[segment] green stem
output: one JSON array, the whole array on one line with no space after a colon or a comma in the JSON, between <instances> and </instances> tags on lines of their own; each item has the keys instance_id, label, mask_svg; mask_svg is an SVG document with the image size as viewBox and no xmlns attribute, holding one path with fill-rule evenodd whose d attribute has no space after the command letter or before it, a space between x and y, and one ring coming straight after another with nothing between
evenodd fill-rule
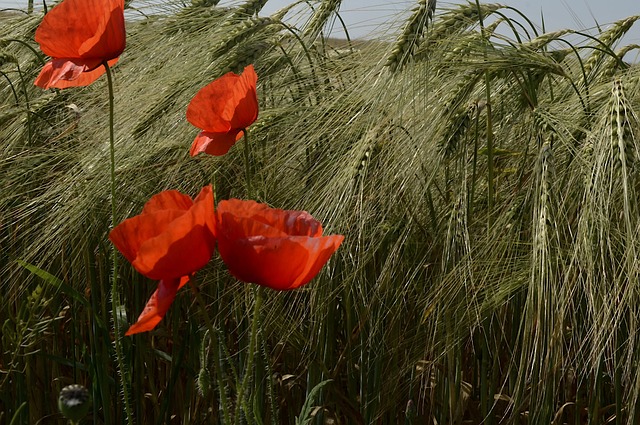
<instances>
[{"instance_id":1,"label":"green stem","mask_svg":"<svg viewBox=\"0 0 640 425\"><path fill-rule=\"evenodd\" d=\"M249 377L252 373L254 357L256 346L260 313L263 301L263 296L264 288L261 286L257 286L257 290L255 292L255 298L253 316L250 333L250 342L247 362L244 374L242 378L242 382L238 390L235 417L235 423L240 424L240 406L245 404L244 398L244 394L249 381ZM245 413L248 417L249 411L245 408Z\"/></svg>"},{"instance_id":2,"label":"green stem","mask_svg":"<svg viewBox=\"0 0 640 425\"><path fill-rule=\"evenodd\" d=\"M23 74L18 63L16 63L18 73L20 78L24 96L25 98L25 103L27 122L28 140L30 146L32 143L32 126L30 106L29 97L25 81Z\"/></svg>"},{"instance_id":3,"label":"green stem","mask_svg":"<svg viewBox=\"0 0 640 425\"><path fill-rule=\"evenodd\" d=\"M488 337L489 333L489 318L485 317L483 325L480 329L481 347L480 381L480 403L481 417L484 421L488 421L489 411L490 413L489 387L488 383L489 355Z\"/></svg>"},{"instance_id":4,"label":"green stem","mask_svg":"<svg viewBox=\"0 0 640 425\"><path fill-rule=\"evenodd\" d=\"M467 217L467 222L470 223L473 221L473 215L475 194L477 175L477 161L478 155L479 133L479 120L480 112L479 107L476 107L475 115L474 146L472 165L472 176L470 194L468 198Z\"/></svg>"},{"instance_id":5,"label":"green stem","mask_svg":"<svg viewBox=\"0 0 640 425\"><path fill-rule=\"evenodd\" d=\"M454 336L454 320L450 309L446 309L445 314L446 335L447 343L447 370L449 415L449 423L454 425L457 423L457 419L456 415L458 402L457 396L459 393L456 387L458 381L457 376L457 369L458 360L456 357L458 352L457 347L457 342Z\"/></svg>"},{"instance_id":6,"label":"green stem","mask_svg":"<svg viewBox=\"0 0 640 425\"><path fill-rule=\"evenodd\" d=\"M244 157L245 173L247 196L250 200L252 197L251 173L250 158L250 148L248 131L245 129L243 130L244 138L244 151L243 149Z\"/></svg>"},{"instance_id":7,"label":"green stem","mask_svg":"<svg viewBox=\"0 0 640 425\"><path fill-rule=\"evenodd\" d=\"M493 223L494 187L494 160L493 139L492 122L491 99L491 89L489 71L485 70L484 74L485 84L486 108L487 118L486 125L488 173L488 218L489 228L491 228ZM486 36L482 13L479 0L476 0L481 33L484 43L484 60L487 61L487 49L489 45L489 41Z\"/></svg>"},{"instance_id":8,"label":"green stem","mask_svg":"<svg viewBox=\"0 0 640 425\"><path fill-rule=\"evenodd\" d=\"M120 309L120 300L117 283L118 279L118 256L116 247L112 244L112 262L113 266L111 295L112 299L112 317L114 329L114 341L117 365L122 381L122 395L124 403L125 413L127 424L133 425L133 415L130 403L129 394L129 375L124 362L122 343L122 335L118 316ZM111 196L111 226L113 229L116 225L116 202L115 149L114 122L114 94L112 76L110 68L106 60L103 64L106 70L109 95L109 119L110 141L110 164Z\"/></svg>"},{"instance_id":9,"label":"green stem","mask_svg":"<svg viewBox=\"0 0 640 425\"><path fill-rule=\"evenodd\" d=\"M13 94L16 105L17 106L21 105L20 104L19 98L11 80L5 72L0 71L0 75L4 77L6 79Z\"/></svg>"},{"instance_id":10,"label":"green stem","mask_svg":"<svg viewBox=\"0 0 640 425\"><path fill-rule=\"evenodd\" d=\"M279 420L279 414L277 404L278 402L276 398L275 391L273 386L273 382L272 378L273 374L270 364L269 352L267 344L265 338L262 338L261 343L261 352L263 356L264 363L266 375L267 388L272 418L272 423L281 423Z\"/></svg>"},{"instance_id":11,"label":"green stem","mask_svg":"<svg viewBox=\"0 0 640 425\"><path fill-rule=\"evenodd\" d=\"M44 66L46 62L40 52L35 48L25 41L20 39L6 38L8 39L3 39L4 42L14 42L18 43L27 48L33 53L38 60L41 65Z\"/></svg>"},{"instance_id":12,"label":"green stem","mask_svg":"<svg viewBox=\"0 0 640 425\"><path fill-rule=\"evenodd\" d=\"M220 398L223 414L225 424L231 424L226 396L224 386L222 371L220 365L220 361L218 347L214 341L217 341L218 336L209 316L206 306L195 283L190 278L189 284L195 296L206 325L209 331L210 340L213 344L212 351L214 358L214 364L216 377L219 390Z\"/></svg>"},{"instance_id":13,"label":"green stem","mask_svg":"<svg viewBox=\"0 0 640 425\"><path fill-rule=\"evenodd\" d=\"M239 424L241 420L240 409L244 410L246 419L249 419L250 413L245 396L249 382L249 377L253 375L254 359L257 343L258 328L260 320L260 313L263 300L263 296L264 288L259 285L255 291L255 298L253 315L250 333L250 339L248 356L245 370L239 389L238 387L237 398L235 413L235 423ZM244 159L247 197L252 200L253 196L250 145L248 132L245 128L243 131L244 137Z\"/></svg>"}]
</instances>

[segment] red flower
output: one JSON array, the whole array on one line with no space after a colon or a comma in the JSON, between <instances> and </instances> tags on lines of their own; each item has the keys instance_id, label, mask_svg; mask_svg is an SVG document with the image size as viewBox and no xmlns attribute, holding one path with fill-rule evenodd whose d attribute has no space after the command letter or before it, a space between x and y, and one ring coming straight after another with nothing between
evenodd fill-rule
<instances>
[{"instance_id":1,"label":"red flower","mask_svg":"<svg viewBox=\"0 0 640 425\"><path fill-rule=\"evenodd\" d=\"M258 105L256 89L257 77L253 65L248 65L240 76L231 72L224 75L203 88L197 93L188 106L187 111L187 120L195 126L203 130L195 139L190 150L191 157L203 152L211 155L220 156L226 154L231 147L242 137L242 132L257 119L258 111Z\"/></svg>"},{"instance_id":2,"label":"red flower","mask_svg":"<svg viewBox=\"0 0 640 425\"><path fill-rule=\"evenodd\" d=\"M35 38L44 53L53 59L44 66L34 84L45 89L52 87L59 88L89 85L105 72L102 62L108 61L109 66L115 64L125 47L124 0L64 0L47 13L36 31Z\"/></svg>"},{"instance_id":3,"label":"red flower","mask_svg":"<svg viewBox=\"0 0 640 425\"><path fill-rule=\"evenodd\" d=\"M232 199L218 203L216 229L220 255L232 274L241 281L257 284L278 290L294 289L306 284L316 275L343 241L344 236L340 235L322 236L322 225L305 211L289 211L274 209L256 202Z\"/></svg>"},{"instance_id":4,"label":"red flower","mask_svg":"<svg viewBox=\"0 0 640 425\"><path fill-rule=\"evenodd\" d=\"M210 185L203 188L195 200L177 191L164 191L152 197L145 205L141 214L123 221L111 231L109 238L117 248L131 263L138 272L154 280L160 280L158 288L148 302L137 323L130 328L127 335L153 329L164 316L172 302L178 289L188 282L188 277L207 264L215 250L215 220L212 188Z\"/></svg>"}]
</instances>

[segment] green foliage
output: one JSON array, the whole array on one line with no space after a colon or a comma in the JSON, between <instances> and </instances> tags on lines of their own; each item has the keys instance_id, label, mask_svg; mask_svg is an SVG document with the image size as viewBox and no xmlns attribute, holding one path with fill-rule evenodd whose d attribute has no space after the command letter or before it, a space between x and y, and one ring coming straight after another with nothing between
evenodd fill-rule
<instances>
[{"instance_id":1,"label":"green foliage","mask_svg":"<svg viewBox=\"0 0 640 425\"><path fill-rule=\"evenodd\" d=\"M592 38L568 29L540 35L524 17L501 5L469 3L433 14L431 2L421 2L406 22L398 22L396 40L413 42L398 51L398 43L335 40L319 36L340 8L339 0L317 3L302 2L268 18L259 14L265 1L244 1L225 8L210 0L185 6L169 1L128 11L128 47L114 69L118 219L138 213L146 200L165 188L195 195L204 184L215 183L217 200L246 196L242 152L237 145L224 157L189 157L188 148L198 131L185 121L185 107L200 88L222 74L255 62L261 111L251 130L253 190L259 200L279 208L308 210L325 224L326 232L346 235L344 244L312 284L293 292L265 292L253 376L241 376L248 361L251 291L230 277L218 259L197 274L197 284L211 322L207 328L188 289L182 289L164 321L153 332L124 339L123 356L131 373L131 396L136 423L222 423L219 400L224 396L234 412L239 383L247 380L243 420L291 425L309 420L312 406L321 406L313 420L344 423L551 423L637 423L640 403L639 358L638 202L639 66L626 62L637 45L615 46L638 17L629 17ZM91 390L93 423L121 423L123 419L109 320L109 158L105 78L86 88L43 91L31 85L42 64L32 36L42 15L1 15L0 114L0 325L0 418L22 423L59 420L55 401L60 388L77 381ZM122 327L134 321L154 287L123 261L119 268L123 296Z\"/></svg>"},{"instance_id":2,"label":"green foliage","mask_svg":"<svg viewBox=\"0 0 640 425\"><path fill-rule=\"evenodd\" d=\"M18 264L37 276L63 293L67 295L80 304L88 305L88 302L83 294L46 271L26 262L18 260Z\"/></svg>"},{"instance_id":3,"label":"green foliage","mask_svg":"<svg viewBox=\"0 0 640 425\"><path fill-rule=\"evenodd\" d=\"M315 401L324 386L333 381L331 380L326 380L319 383L313 388L311 390L306 398L299 415L296 419L295 425L307 425L311 423L313 419L312 413L313 413Z\"/></svg>"}]
</instances>

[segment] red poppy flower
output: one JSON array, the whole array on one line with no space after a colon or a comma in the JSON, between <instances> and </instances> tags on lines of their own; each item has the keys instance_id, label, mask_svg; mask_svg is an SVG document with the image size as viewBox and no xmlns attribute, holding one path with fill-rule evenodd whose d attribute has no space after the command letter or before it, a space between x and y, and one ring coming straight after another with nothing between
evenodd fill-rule
<instances>
[{"instance_id":1,"label":"red poppy flower","mask_svg":"<svg viewBox=\"0 0 640 425\"><path fill-rule=\"evenodd\" d=\"M123 221L111 231L109 238L117 248L131 263L138 272L154 280L160 280L157 290L152 296L136 324L128 331L127 335L152 329L162 319L172 302L178 289L187 283L189 276L207 264L215 250L215 220L212 188L210 185L203 188L195 200L177 191L164 191L152 197L145 205L141 214Z\"/></svg>"},{"instance_id":2,"label":"red poppy flower","mask_svg":"<svg viewBox=\"0 0 640 425\"><path fill-rule=\"evenodd\" d=\"M258 111L258 105L256 89L257 77L253 65L248 65L240 76L231 72L224 75L203 88L197 93L188 106L187 111L187 120L195 126L203 130L195 139L190 150L191 157L203 152L211 155L220 156L225 154L242 136L243 131L257 119Z\"/></svg>"},{"instance_id":3,"label":"red poppy flower","mask_svg":"<svg viewBox=\"0 0 640 425\"><path fill-rule=\"evenodd\" d=\"M60 88L89 85L106 71L102 64L106 60L111 67L115 63L125 47L124 0L64 0L45 15L35 34L35 38L44 53L53 59L44 66L34 84L43 88Z\"/></svg>"},{"instance_id":4,"label":"red poppy flower","mask_svg":"<svg viewBox=\"0 0 640 425\"><path fill-rule=\"evenodd\" d=\"M216 230L220 255L232 274L241 281L257 284L278 290L294 289L306 284L316 275L343 241L344 236L340 235L322 236L322 225L305 211L289 211L274 209L256 202L232 199L218 203L217 213Z\"/></svg>"}]
</instances>

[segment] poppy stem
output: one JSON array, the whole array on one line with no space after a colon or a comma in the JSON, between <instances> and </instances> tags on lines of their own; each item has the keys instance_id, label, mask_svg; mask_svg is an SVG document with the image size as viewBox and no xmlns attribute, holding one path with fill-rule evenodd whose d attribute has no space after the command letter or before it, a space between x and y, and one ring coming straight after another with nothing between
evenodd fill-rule
<instances>
[{"instance_id":1,"label":"poppy stem","mask_svg":"<svg viewBox=\"0 0 640 425\"><path fill-rule=\"evenodd\" d=\"M121 308L117 282L118 280L118 256L116 247L112 244L112 262L113 266L112 279L112 289L111 293L112 301L112 317L114 329L114 340L116 355L116 360L122 382L122 395L124 403L125 413L127 420L127 424L133 425L133 414L130 403L129 394L129 385L130 381L128 371L123 360L122 335L118 315ZM114 94L112 76L110 68L106 60L103 64L106 70L109 96L109 119L110 141L110 164L111 198L112 228L116 227L116 205L115 201L116 195L115 156L114 115Z\"/></svg>"},{"instance_id":2,"label":"poppy stem","mask_svg":"<svg viewBox=\"0 0 640 425\"><path fill-rule=\"evenodd\" d=\"M20 78L25 100L25 104L26 112L27 123L28 139L29 145L31 145L33 137L32 136L32 125L30 105L28 92L26 86L25 80L23 77L23 73L21 70L18 61L16 64L17 70Z\"/></svg>"},{"instance_id":3,"label":"poppy stem","mask_svg":"<svg viewBox=\"0 0 640 425\"><path fill-rule=\"evenodd\" d=\"M240 423L240 406L244 407L245 413L248 416L250 412L246 406L244 399L244 395L249 381L249 377L253 374L253 366L255 350L256 350L258 329L260 313L262 305L264 288L256 284L257 288L255 292L254 308L250 334L250 342L247 361L245 371L237 395L237 399L235 419L235 423Z\"/></svg>"},{"instance_id":4,"label":"poppy stem","mask_svg":"<svg viewBox=\"0 0 640 425\"><path fill-rule=\"evenodd\" d=\"M217 336L218 334L213 326L205 304L201 297L199 289L191 279L188 282L192 291L195 296L206 325L209 331L210 339L213 344L212 351L215 370L220 397L220 403L222 408L225 425L231 423L223 379L222 371L220 365L219 346L213 341L217 341Z\"/></svg>"},{"instance_id":5,"label":"poppy stem","mask_svg":"<svg viewBox=\"0 0 640 425\"><path fill-rule=\"evenodd\" d=\"M250 156L250 150L248 130L243 128L244 144L244 154L245 176L246 182L247 198L252 199L253 197L251 180L252 176L251 173Z\"/></svg>"}]
</instances>

